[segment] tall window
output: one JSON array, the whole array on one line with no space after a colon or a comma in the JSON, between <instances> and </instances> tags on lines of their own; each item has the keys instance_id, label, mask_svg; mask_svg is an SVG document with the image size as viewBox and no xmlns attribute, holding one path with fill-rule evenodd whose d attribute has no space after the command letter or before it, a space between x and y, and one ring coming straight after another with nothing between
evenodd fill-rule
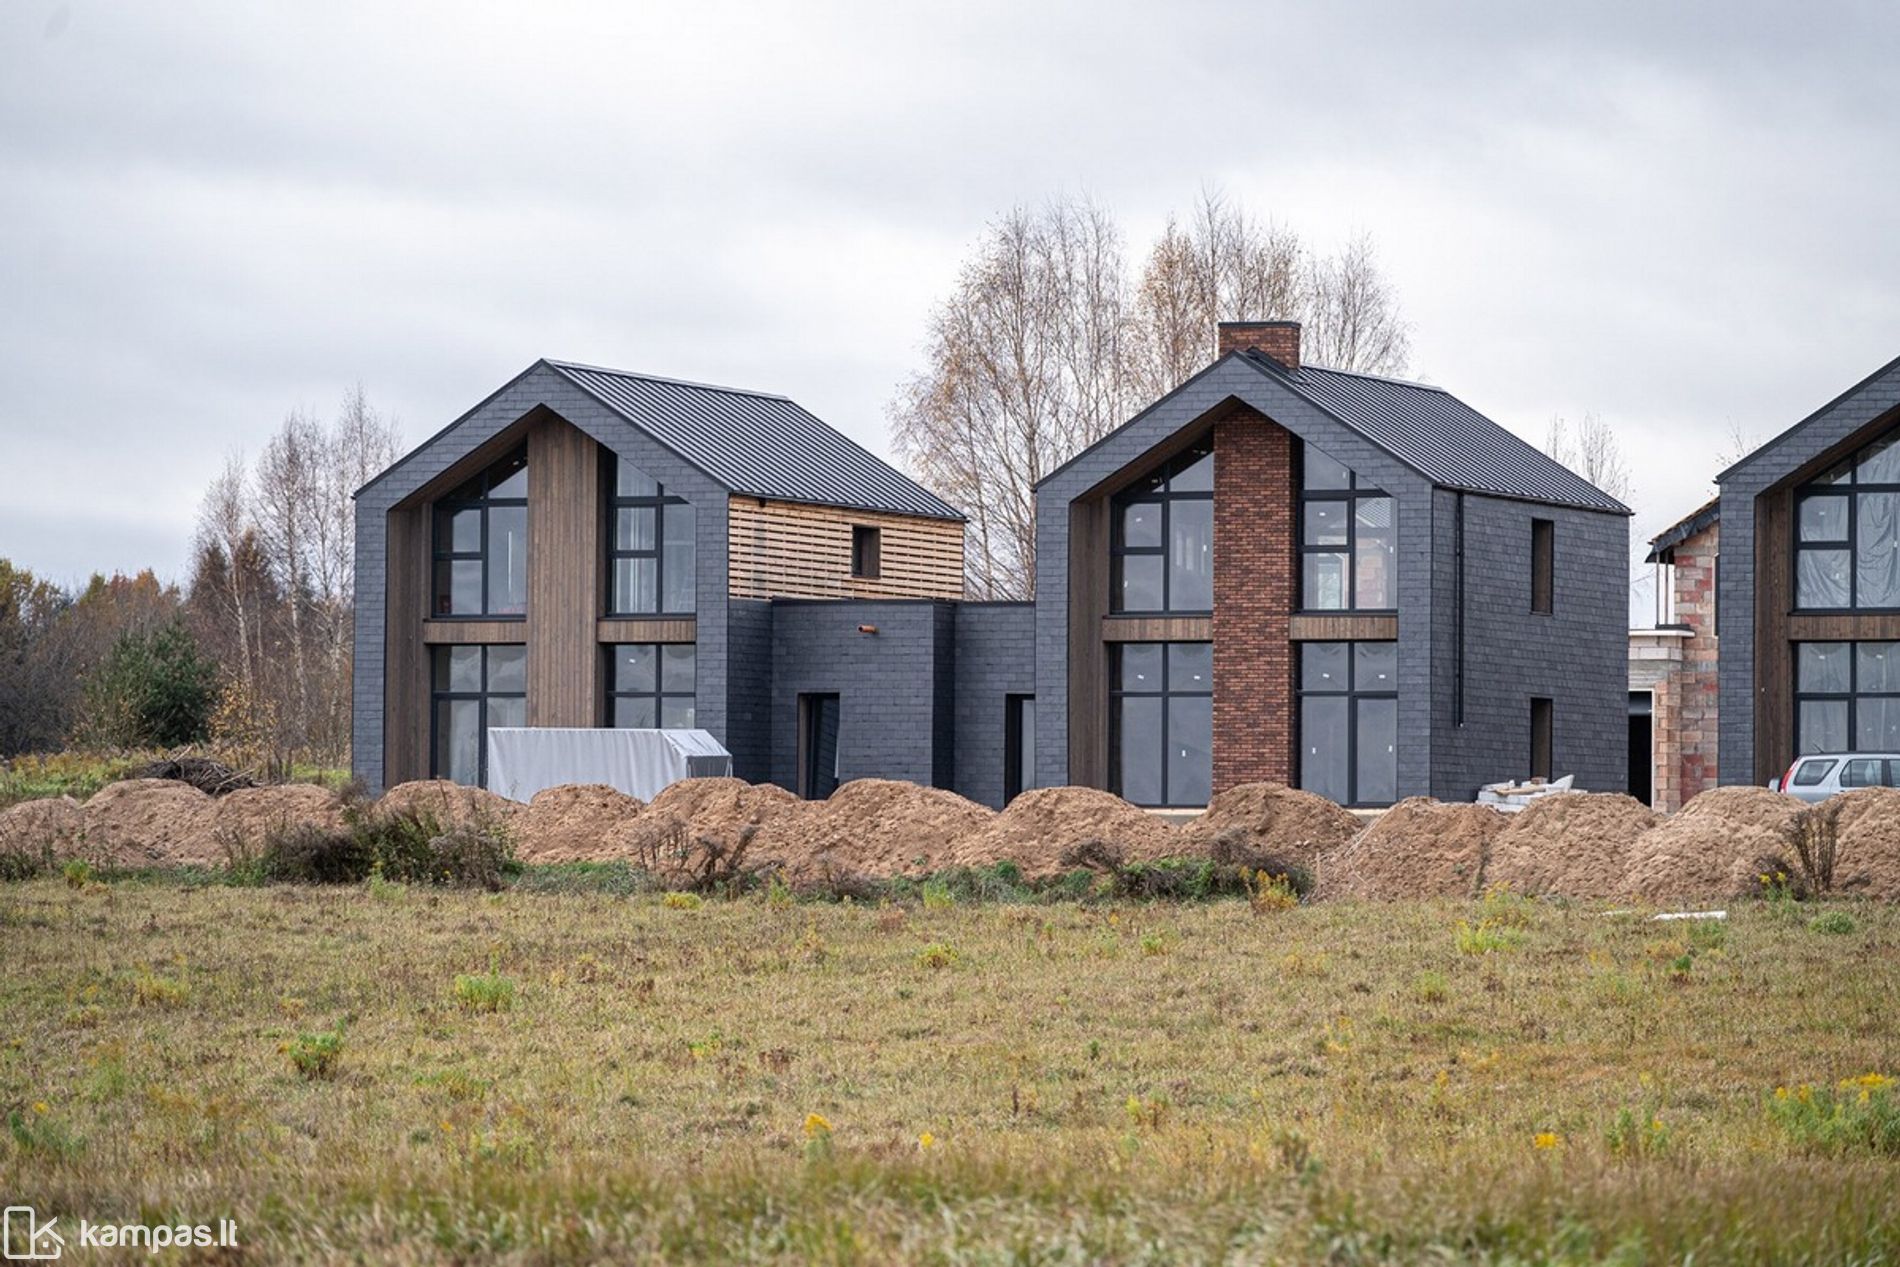
<instances>
[{"instance_id":1,"label":"tall window","mask_svg":"<svg viewBox=\"0 0 1900 1267\"><path fill-rule=\"evenodd\" d=\"M1798 754L1851 751L1900 752L1900 642L1809 642L1796 646L1796 738Z\"/></svg>"},{"instance_id":2,"label":"tall window","mask_svg":"<svg viewBox=\"0 0 1900 1267\"><path fill-rule=\"evenodd\" d=\"M623 458L618 461L614 487L610 563L611 578L610 615L688 615L696 611L695 508L679 497L673 496L638 467Z\"/></svg>"},{"instance_id":3,"label":"tall window","mask_svg":"<svg viewBox=\"0 0 1900 1267\"><path fill-rule=\"evenodd\" d=\"M1344 805L1379 806L1391 804L1397 797L1396 759L1397 733L1397 646L1391 642L1308 642L1300 645L1300 786Z\"/></svg>"},{"instance_id":4,"label":"tall window","mask_svg":"<svg viewBox=\"0 0 1900 1267\"><path fill-rule=\"evenodd\" d=\"M489 728L525 726L525 645L506 645L440 645L432 648L432 709L431 769L433 776L468 785L486 785L486 735Z\"/></svg>"},{"instance_id":5,"label":"tall window","mask_svg":"<svg viewBox=\"0 0 1900 1267\"><path fill-rule=\"evenodd\" d=\"M1361 483L1357 475L1310 444L1303 446L1301 509L1302 606L1307 610L1390 610L1396 607L1396 533L1394 500L1381 491Z\"/></svg>"},{"instance_id":6,"label":"tall window","mask_svg":"<svg viewBox=\"0 0 1900 1267\"><path fill-rule=\"evenodd\" d=\"M1554 521L1545 519L1532 519L1531 525L1531 611L1535 614L1551 614L1554 609Z\"/></svg>"},{"instance_id":7,"label":"tall window","mask_svg":"<svg viewBox=\"0 0 1900 1267\"><path fill-rule=\"evenodd\" d=\"M1035 696L1030 694L1013 694L1005 696L1004 789L1005 804L1022 792L1035 786Z\"/></svg>"},{"instance_id":8,"label":"tall window","mask_svg":"<svg viewBox=\"0 0 1900 1267\"><path fill-rule=\"evenodd\" d=\"M1796 497L1796 607L1809 610L1852 609L1900 610L1900 436L1891 436L1863 450L1816 482L1799 490Z\"/></svg>"},{"instance_id":9,"label":"tall window","mask_svg":"<svg viewBox=\"0 0 1900 1267\"><path fill-rule=\"evenodd\" d=\"M1183 454L1113 499L1111 599L1114 612L1205 612L1212 610L1213 452L1205 444Z\"/></svg>"},{"instance_id":10,"label":"tall window","mask_svg":"<svg viewBox=\"0 0 1900 1267\"><path fill-rule=\"evenodd\" d=\"M527 603L527 461L525 449L512 454L436 503L434 515L434 616L524 616Z\"/></svg>"},{"instance_id":11,"label":"tall window","mask_svg":"<svg viewBox=\"0 0 1900 1267\"><path fill-rule=\"evenodd\" d=\"M1116 643L1111 709L1114 788L1123 798L1138 805L1193 807L1206 805L1211 795L1211 741L1212 643Z\"/></svg>"},{"instance_id":12,"label":"tall window","mask_svg":"<svg viewBox=\"0 0 1900 1267\"><path fill-rule=\"evenodd\" d=\"M662 729L689 729L695 727L696 646L690 643L671 644L624 644L611 647L610 718L613 728Z\"/></svg>"},{"instance_id":13,"label":"tall window","mask_svg":"<svg viewBox=\"0 0 1900 1267\"><path fill-rule=\"evenodd\" d=\"M1530 701L1530 745L1529 778L1548 780L1553 778L1554 754L1554 700L1546 697L1533 697Z\"/></svg>"}]
</instances>

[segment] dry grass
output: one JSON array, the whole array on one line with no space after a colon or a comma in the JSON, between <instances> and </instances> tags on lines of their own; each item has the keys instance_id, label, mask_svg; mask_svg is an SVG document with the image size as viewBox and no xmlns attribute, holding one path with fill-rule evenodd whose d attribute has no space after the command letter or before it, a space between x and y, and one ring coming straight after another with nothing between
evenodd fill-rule
<instances>
[{"instance_id":1,"label":"dry grass","mask_svg":"<svg viewBox=\"0 0 1900 1267\"><path fill-rule=\"evenodd\" d=\"M1900 1249L1891 1203L1900 1163L1876 1150L1812 1150L1770 1112L1774 1088L1900 1070L1900 913L1857 907L1855 933L1826 936L1757 908L1716 932L1528 903L1512 905L1512 945L1461 954L1455 928L1501 918L1480 903L1303 906L1262 917L1240 899L1197 905L867 907L745 899L672 910L656 896L87 884L50 879L0 887L0 1195L74 1218L235 1218L257 1261L991 1261L1676 1262L1892 1261ZM456 980L484 974L515 983L509 1009L472 1011L457 1000ZM321 1078L301 1074L290 1052L311 1034L342 1036ZM182 990L164 1007L138 1005L142 981Z\"/></svg>"}]
</instances>

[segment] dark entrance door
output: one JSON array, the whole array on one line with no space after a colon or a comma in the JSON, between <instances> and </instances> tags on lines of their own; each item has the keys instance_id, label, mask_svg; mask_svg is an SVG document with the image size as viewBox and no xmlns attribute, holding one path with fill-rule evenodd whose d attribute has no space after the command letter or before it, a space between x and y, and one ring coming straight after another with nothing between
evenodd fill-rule
<instances>
[{"instance_id":1,"label":"dark entrance door","mask_svg":"<svg viewBox=\"0 0 1900 1267\"><path fill-rule=\"evenodd\" d=\"M841 716L840 697L836 694L800 694L799 699L800 724L799 769L799 794L809 800L824 800L838 785L838 747Z\"/></svg>"},{"instance_id":2,"label":"dark entrance door","mask_svg":"<svg viewBox=\"0 0 1900 1267\"><path fill-rule=\"evenodd\" d=\"M1653 695L1649 692L1629 692L1628 794L1647 805L1653 801Z\"/></svg>"}]
</instances>

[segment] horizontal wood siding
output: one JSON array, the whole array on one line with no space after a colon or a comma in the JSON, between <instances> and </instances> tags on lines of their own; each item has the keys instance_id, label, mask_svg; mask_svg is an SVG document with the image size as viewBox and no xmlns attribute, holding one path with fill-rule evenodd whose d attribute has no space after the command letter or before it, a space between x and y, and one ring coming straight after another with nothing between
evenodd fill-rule
<instances>
[{"instance_id":1,"label":"horizontal wood siding","mask_svg":"<svg viewBox=\"0 0 1900 1267\"><path fill-rule=\"evenodd\" d=\"M826 598L961 598L963 593L963 525L958 522L737 497L729 499L729 591L732 597L758 599L777 597ZM851 577L852 526L874 526L880 532L878 578Z\"/></svg>"},{"instance_id":2,"label":"horizontal wood siding","mask_svg":"<svg viewBox=\"0 0 1900 1267\"><path fill-rule=\"evenodd\" d=\"M1391 615L1296 615L1290 618L1290 639L1296 641L1395 641L1398 636L1398 617Z\"/></svg>"},{"instance_id":3,"label":"horizontal wood siding","mask_svg":"<svg viewBox=\"0 0 1900 1267\"><path fill-rule=\"evenodd\" d=\"M427 645L481 644L519 644L527 641L527 622L523 620L465 620L430 620L422 623L422 642Z\"/></svg>"},{"instance_id":4,"label":"horizontal wood siding","mask_svg":"<svg viewBox=\"0 0 1900 1267\"><path fill-rule=\"evenodd\" d=\"M602 644L655 643L692 643L696 641L696 619L664 619L608 618L597 621L597 641Z\"/></svg>"},{"instance_id":5,"label":"horizontal wood siding","mask_svg":"<svg viewBox=\"0 0 1900 1267\"><path fill-rule=\"evenodd\" d=\"M1211 617L1123 616L1110 616L1101 619L1101 639L1106 642L1193 641L1212 641L1213 623Z\"/></svg>"}]
</instances>

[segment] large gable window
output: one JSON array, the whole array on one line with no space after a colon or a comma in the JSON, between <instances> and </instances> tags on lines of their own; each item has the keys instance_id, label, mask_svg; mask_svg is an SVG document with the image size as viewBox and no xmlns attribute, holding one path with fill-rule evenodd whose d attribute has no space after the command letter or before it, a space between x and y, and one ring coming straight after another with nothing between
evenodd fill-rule
<instances>
[{"instance_id":1,"label":"large gable window","mask_svg":"<svg viewBox=\"0 0 1900 1267\"><path fill-rule=\"evenodd\" d=\"M525 449L516 451L436 503L434 515L434 570L432 611L436 617L523 616L527 605L527 459Z\"/></svg>"},{"instance_id":2,"label":"large gable window","mask_svg":"<svg viewBox=\"0 0 1900 1267\"><path fill-rule=\"evenodd\" d=\"M1900 439L1899 435L1880 440L1797 493L1795 513L1796 606L1803 610L1900 609Z\"/></svg>"},{"instance_id":3,"label":"large gable window","mask_svg":"<svg viewBox=\"0 0 1900 1267\"><path fill-rule=\"evenodd\" d=\"M1396 608L1396 528L1394 500L1379 489L1368 486L1355 473L1308 443L1303 449L1300 521L1302 608L1311 611L1356 610L1390 610Z\"/></svg>"},{"instance_id":4,"label":"large gable window","mask_svg":"<svg viewBox=\"0 0 1900 1267\"><path fill-rule=\"evenodd\" d=\"M1212 611L1213 452L1204 444L1181 455L1113 499L1111 601L1115 612L1206 613Z\"/></svg>"},{"instance_id":5,"label":"large gable window","mask_svg":"<svg viewBox=\"0 0 1900 1267\"><path fill-rule=\"evenodd\" d=\"M486 737L490 727L518 727L526 725L526 647L520 644L439 645L432 648L432 694L431 769L433 776L472 786L486 785Z\"/></svg>"},{"instance_id":6,"label":"large gable window","mask_svg":"<svg viewBox=\"0 0 1900 1267\"><path fill-rule=\"evenodd\" d=\"M633 463L620 458L613 489L610 561L610 615L690 615L696 611L695 511L684 499L674 496Z\"/></svg>"}]
</instances>

